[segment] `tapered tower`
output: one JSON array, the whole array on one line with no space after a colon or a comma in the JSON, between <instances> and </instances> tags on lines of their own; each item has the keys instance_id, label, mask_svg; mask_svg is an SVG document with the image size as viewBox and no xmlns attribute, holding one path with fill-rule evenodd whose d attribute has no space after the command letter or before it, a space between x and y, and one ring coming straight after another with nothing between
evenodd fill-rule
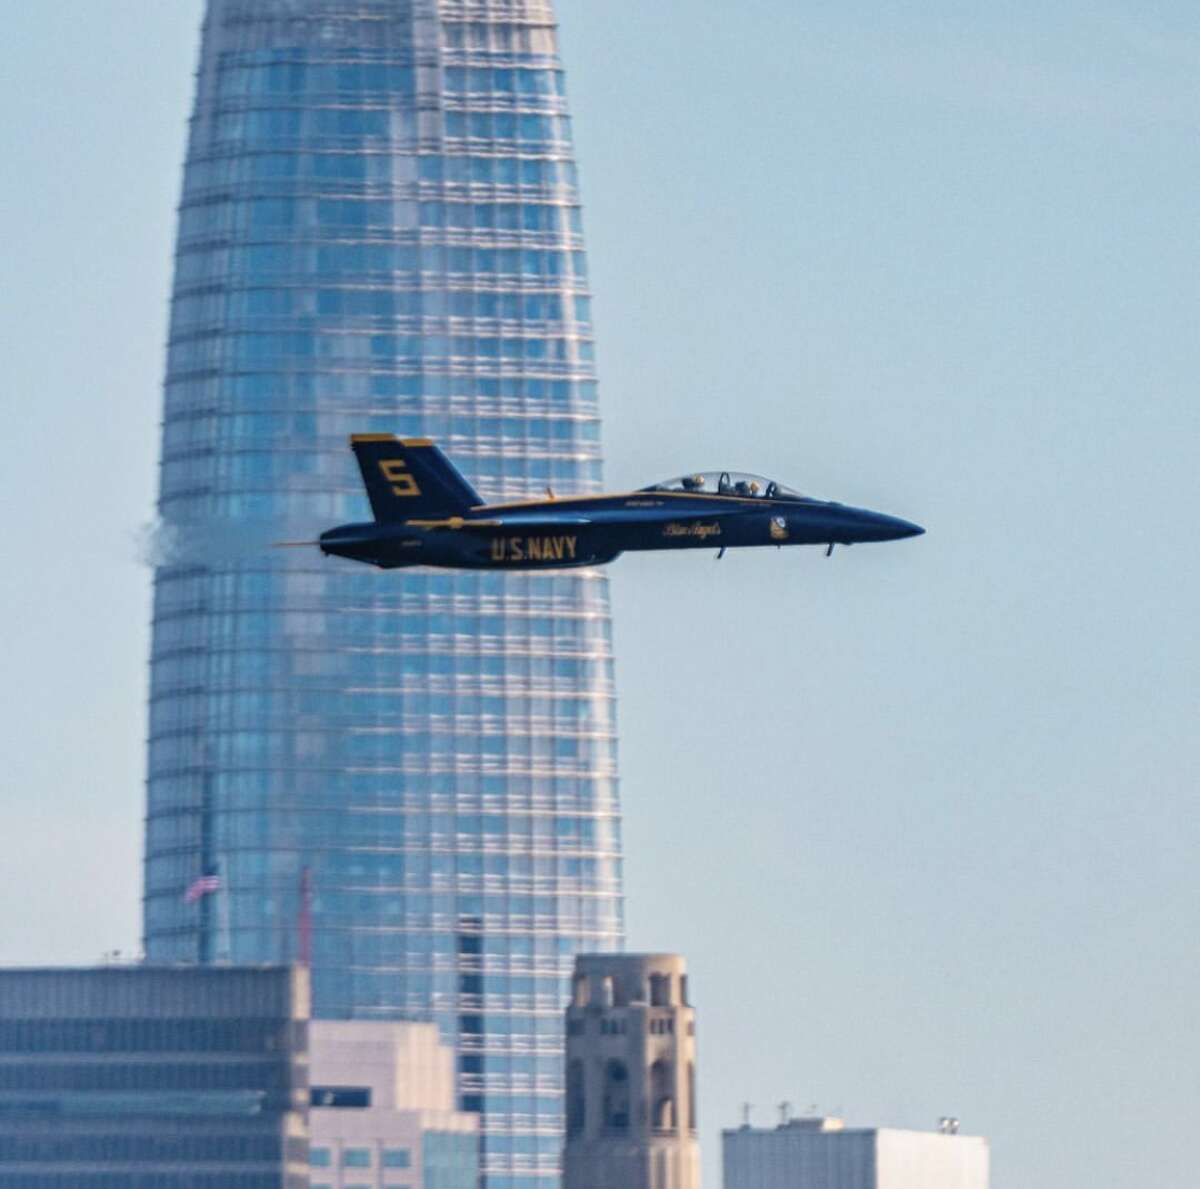
<instances>
[{"instance_id":1,"label":"tapered tower","mask_svg":"<svg viewBox=\"0 0 1200 1189\"><path fill-rule=\"evenodd\" d=\"M601 463L591 321L576 174L553 13L547 0L209 0L182 194L164 405L160 499L162 553L155 583L144 918L146 951L154 961L280 962L311 952L316 1016L434 1019L457 1050L460 1106L481 1112L485 1182L509 1189L535 1189L557 1178L562 1120L561 1015L575 951L620 948L622 920L614 697L606 578L591 570L536 575L375 571L310 552L269 547L368 514L346 436L374 431L436 438L486 499L600 490Z\"/></svg>"},{"instance_id":2,"label":"tapered tower","mask_svg":"<svg viewBox=\"0 0 1200 1189\"><path fill-rule=\"evenodd\" d=\"M576 962L572 1001L567 1011L567 1128L564 1161L564 1189L701 1189L697 1134L695 1013L688 1001L686 966L681 956L660 954L618 955L581 955Z\"/></svg>"}]
</instances>

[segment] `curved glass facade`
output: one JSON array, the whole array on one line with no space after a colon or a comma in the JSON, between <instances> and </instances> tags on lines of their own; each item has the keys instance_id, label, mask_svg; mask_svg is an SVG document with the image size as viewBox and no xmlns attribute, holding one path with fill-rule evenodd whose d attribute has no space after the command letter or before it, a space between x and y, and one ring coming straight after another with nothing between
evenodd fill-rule
<instances>
[{"instance_id":1,"label":"curved glass facade","mask_svg":"<svg viewBox=\"0 0 1200 1189\"><path fill-rule=\"evenodd\" d=\"M614 701L607 582L596 570L531 575L371 569L268 543L370 515L346 437L359 431L435 437L487 499L600 490L601 464L591 325L575 169L552 11L537 0L209 0L181 207L163 426L160 510L167 545L155 577L144 928L151 960L269 962L301 956L311 935L315 1013L326 1017L433 1017L459 1049L461 1106L483 1112L485 1182L494 1189L534 1189L557 1177L562 1115L562 1010L574 952L620 948L622 915ZM189 902L184 892L203 874L219 874L222 889Z\"/></svg>"}]
</instances>

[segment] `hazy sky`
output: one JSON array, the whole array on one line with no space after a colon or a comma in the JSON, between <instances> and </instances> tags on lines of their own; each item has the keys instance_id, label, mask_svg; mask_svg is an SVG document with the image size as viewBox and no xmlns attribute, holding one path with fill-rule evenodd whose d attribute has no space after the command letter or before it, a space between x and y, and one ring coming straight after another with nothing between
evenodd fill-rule
<instances>
[{"instance_id":1,"label":"hazy sky","mask_svg":"<svg viewBox=\"0 0 1200 1189\"><path fill-rule=\"evenodd\" d=\"M930 1126L948 1112L993 1140L995 1189L1193 1189L1200 1097L1198 720L1200 259L1200 10L1183 0L963 3L959 0L558 0L587 208L610 482L618 488L710 466L762 471L813 493L913 518L929 529L920 540L846 550L624 557L613 566L631 947L681 950L690 959L701 1024L701 1101L708 1189L718 1189L719 1133L749 1100L765 1124L779 1101L844 1112L853 1123ZM152 518L170 255L201 0L60 0L10 6L0 56L4 462L0 475L4 515L0 961L87 961L138 945L149 575L138 563L138 532Z\"/></svg>"}]
</instances>

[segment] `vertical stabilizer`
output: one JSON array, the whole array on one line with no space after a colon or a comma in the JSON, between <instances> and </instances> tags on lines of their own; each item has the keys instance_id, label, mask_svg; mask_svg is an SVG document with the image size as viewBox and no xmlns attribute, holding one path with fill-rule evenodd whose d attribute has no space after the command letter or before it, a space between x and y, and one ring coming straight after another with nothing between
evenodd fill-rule
<instances>
[{"instance_id":1,"label":"vertical stabilizer","mask_svg":"<svg viewBox=\"0 0 1200 1189\"><path fill-rule=\"evenodd\" d=\"M387 434L352 435L351 446L357 458L375 519L380 522L460 514L481 503L479 496L439 448L429 439L403 439Z\"/></svg>"}]
</instances>

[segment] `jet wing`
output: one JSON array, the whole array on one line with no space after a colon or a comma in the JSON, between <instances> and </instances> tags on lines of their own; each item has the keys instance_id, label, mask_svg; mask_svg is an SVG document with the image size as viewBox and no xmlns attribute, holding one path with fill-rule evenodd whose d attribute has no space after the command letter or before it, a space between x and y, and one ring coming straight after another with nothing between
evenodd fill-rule
<instances>
[{"instance_id":1,"label":"jet wing","mask_svg":"<svg viewBox=\"0 0 1200 1189\"><path fill-rule=\"evenodd\" d=\"M578 508L565 508L561 511L553 511L545 506L528 509L498 509L492 514L477 518L455 517L432 519L412 519L407 522L409 526L428 530L445 529L470 533L490 532L498 528L527 533L551 533L558 530L591 525L610 526L708 521L741 515L751 510L746 504L734 501L698 500L687 504L673 503L644 506L640 500L632 506L625 505L589 508L585 511Z\"/></svg>"},{"instance_id":2,"label":"jet wing","mask_svg":"<svg viewBox=\"0 0 1200 1189\"><path fill-rule=\"evenodd\" d=\"M514 528L524 530L552 529L556 527L568 527L592 524L596 522L593 517L577 511L548 514L543 510L535 513L506 512L484 521L479 521L475 523ZM472 522L467 522L463 527L470 528Z\"/></svg>"},{"instance_id":3,"label":"jet wing","mask_svg":"<svg viewBox=\"0 0 1200 1189\"><path fill-rule=\"evenodd\" d=\"M598 507L584 511L576 508L555 512L544 507L527 511L500 511L485 519L463 521L462 529L502 527L531 532L551 532L557 529L588 525L601 526L617 526L676 522L710 521L743 514L750 510L746 505L729 501L690 501L684 507L677 504L653 507L635 506Z\"/></svg>"},{"instance_id":4,"label":"jet wing","mask_svg":"<svg viewBox=\"0 0 1200 1189\"><path fill-rule=\"evenodd\" d=\"M595 523L594 519L572 511L552 516L529 513L507 513L475 519L456 517L434 520L411 520L407 522L410 527L429 529L447 529L466 532L484 532L499 528L508 528L525 532L551 532L559 528L569 528Z\"/></svg>"}]
</instances>

